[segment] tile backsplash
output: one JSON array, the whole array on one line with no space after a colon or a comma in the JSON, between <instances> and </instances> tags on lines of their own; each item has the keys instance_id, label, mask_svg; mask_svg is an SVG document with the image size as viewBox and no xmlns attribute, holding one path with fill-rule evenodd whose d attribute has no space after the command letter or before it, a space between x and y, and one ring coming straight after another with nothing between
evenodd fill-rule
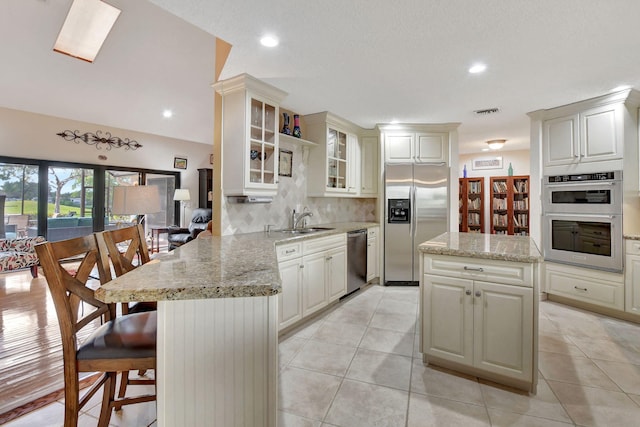
<instances>
[{"instance_id":1,"label":"tile backsplash","mask_svg":"<svg viewBox=\"0 0 640 427\"><path fill-rule=\"evenodd\" d=\"M376 199L362 199L323 197L307 197L306 181L307 177L307 166L303 160L303 148L297 144L281 143L280 148L289 150L293 152L293 158L292 177L279 176L278 194L273 198L273 203L261 204L245 204L229 203L223 197L222 214L222 235L263 231L266 224L271 224L276 228L287 228L289 224L292 210L298 206L308 208L314 215L308 220L308 224L318 224L332 222L357 221L375 221ZM311 150L310 155L318 155Z\"/></svg>"}]
</instances>

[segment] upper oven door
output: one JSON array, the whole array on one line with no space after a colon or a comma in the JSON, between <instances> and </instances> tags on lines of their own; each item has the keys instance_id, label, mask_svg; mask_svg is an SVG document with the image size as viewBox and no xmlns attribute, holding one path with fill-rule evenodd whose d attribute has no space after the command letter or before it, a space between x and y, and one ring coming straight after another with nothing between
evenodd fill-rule
<instances>
[{"instance_id":1,"label":"upper oven door","mask_svg":"<svg viewBox=\"0 0 640 427\"><path fill-rule=\"evenodd\" d=\"M543 208L545 213L579 213L602 214L622 214L622 186L620 181L601 181L599 182L551 183L545 183L543 190Z\"/></svg>"}]
</instances>

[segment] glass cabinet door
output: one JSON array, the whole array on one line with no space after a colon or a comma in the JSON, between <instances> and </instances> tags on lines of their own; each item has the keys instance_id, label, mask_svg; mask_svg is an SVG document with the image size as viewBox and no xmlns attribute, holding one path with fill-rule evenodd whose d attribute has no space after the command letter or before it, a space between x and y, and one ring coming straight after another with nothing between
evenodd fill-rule
<instances>
[{"instance_id":1,"label":"glass cabinet door","mask_svg":"<svg viewBox=\"0 0 640 427\"><path fill-rule=\"evenodd\" d=\"M277 122L277 107L274 106L255 98L251 98L250 113L250 149L248 154L249 158L249 181L253 184L276 184L277 170L277 154L276 150Z\"/></svg>"},{"instance_id":2,"label":"glass cabinet door","mask_svg":"<svg viewBox=\"0 0 640 427\"><path fill-rule=\"evenodd\" d=\"M343 189L347 188L346 178L347 176L347 135L344 133L334 129L329 128L327 138L327 188Z\"/></svg>"}]
</instances>

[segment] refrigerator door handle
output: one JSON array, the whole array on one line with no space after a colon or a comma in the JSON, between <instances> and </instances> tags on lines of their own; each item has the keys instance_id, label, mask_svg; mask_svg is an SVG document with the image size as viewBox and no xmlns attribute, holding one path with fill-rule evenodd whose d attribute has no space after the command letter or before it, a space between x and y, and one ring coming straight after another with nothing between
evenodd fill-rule
<instances>
[{"instance_id":1,"label":"refrigerator door handle","mask_svg":"<svg viewBox=\"0 0 640 427\"><path fill-rule=\"evenodd\" d=\"M411 236L410 236L413 245L413 240L416 235L417 225L417 221L416 192L416 188L415 184L411 186L411 194L410 198L411 204Z\"/></svg>"}]
</instances>

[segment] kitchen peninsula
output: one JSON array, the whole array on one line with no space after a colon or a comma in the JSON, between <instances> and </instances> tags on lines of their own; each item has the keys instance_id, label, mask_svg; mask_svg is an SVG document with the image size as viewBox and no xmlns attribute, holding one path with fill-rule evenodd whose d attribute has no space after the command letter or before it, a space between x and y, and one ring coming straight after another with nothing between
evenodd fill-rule
<instances>
[{"instance_id":1,"label":"kitchen peninsula","mask_svg":"<svg viewBox=\"0 0 640 427\"><path fill-rule=\"evenodd\" d=\"M542 257L533 240L529 237L489 234L448 232L419 245L421 256L421 306L420 310L422 330L420 345L424 362L449 368L536 393L537 378L539 267Z\"/></svg>"},{"instance_id":2,"label":"kitchen peninsula","mask_svg":"<svg viewBox=\"0 0 640 427\"><path fill-rule=\"evenodd\" d=\"M309 234L253 233L196 239L169 252L104 285L95 292L98 299L111 303L129 301L158 301L157 412L159 426L240 425L275 427L277 402L278 295L281 291L280 274L278 270L277 245L335 235L354 229L378 226L372 223L323 224L333 229Z\"/></svg>"}]
</instances>

